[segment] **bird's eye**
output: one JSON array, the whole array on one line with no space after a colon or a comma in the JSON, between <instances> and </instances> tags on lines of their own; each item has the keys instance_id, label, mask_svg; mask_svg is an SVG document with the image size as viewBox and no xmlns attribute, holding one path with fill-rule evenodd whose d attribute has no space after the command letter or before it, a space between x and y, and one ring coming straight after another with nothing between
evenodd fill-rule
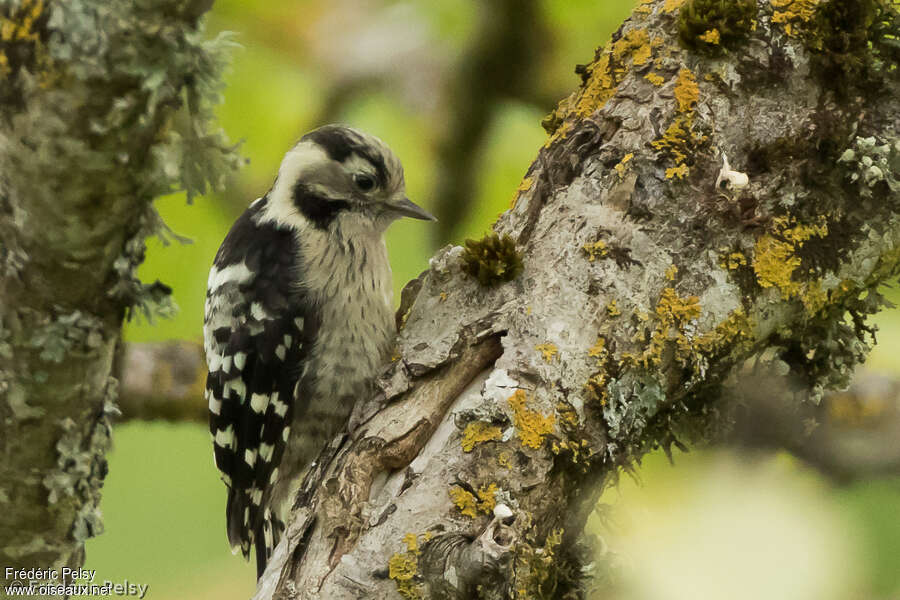
<instances>
[{"instance_id":1,"label":"bird's eye","mask_svg":"<svg viewBox=\"0 0 900 600\"><path fill-rule=\"evenodd\" d=\"M361 173L357 173L353 178L354 182L358 189L364 192L368 192L374 189L376 184L375 179L371 176L367 174Z\"/></svg>"}]
</instances>

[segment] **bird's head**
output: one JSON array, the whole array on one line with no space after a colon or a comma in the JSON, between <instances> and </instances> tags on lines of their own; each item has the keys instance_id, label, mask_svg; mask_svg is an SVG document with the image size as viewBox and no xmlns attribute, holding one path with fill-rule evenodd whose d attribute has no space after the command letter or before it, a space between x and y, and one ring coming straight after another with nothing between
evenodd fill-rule
<instances>
[{"instance_id":1,"label":"bird's head","mask_svg":"<svg viewBox=\"0 0 900 600\"><path fill-rule=\"evenodd\" d=\"M307 133L284 157L274 184L269 193L269 214L276 220L298 229L310 226L326 230L351 224L381 232L393 221L404 216L426 220L436 220L433 216L406 197L403 169L399 160L383 141L377 138L350 127L339 125L327 125Z\"/></svg>"}]
</instances>

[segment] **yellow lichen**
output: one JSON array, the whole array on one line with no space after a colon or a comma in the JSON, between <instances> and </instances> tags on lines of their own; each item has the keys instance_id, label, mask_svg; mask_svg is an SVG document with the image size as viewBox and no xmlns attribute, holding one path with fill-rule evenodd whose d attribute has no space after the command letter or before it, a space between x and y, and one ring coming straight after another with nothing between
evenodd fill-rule
<instances>
[{"instance_id":1,"label":"yellow lichen","mask_svg":"<svg viewBox=\"0 0 900 600\"><path fill-rule=\"evenodd\" d=\"M679 71L674 89L674 93L679 112L687 113L693 110L695 104L698 102L700 90L694 75L689 69L683 68Z\"/></svg>"},{"instance_id":2,"label":"yellow lichen","mask_svg":"<svg viewBox=\"0 0 900 600\"><path fill-rule=\"evenodd\" d=\"M689 173L689 168L684 164L680 164L679 166L667 168L665 175L666 179L684 179Z\"/></svg>"},{"instance_id":3,"label":"yellow lichen","mask_svg":"<svg viewBox=\"0 0 900 600\"><path fill-rule=\"evenodd\" d=\"M560 418L560 424L565 425L571 428L577 427L579 423L579 419L577 411L571 405L566 402L561 401L556 403L556 411Z\"/></svg>"},{"instance_id":4,"label":"yellow lichen","mask_svg":"<svg viewBox=\"0 0 900 600\"><path fill-rule=\"evenodd\" d=\"M534 177L525 177L521 182L516 191L513 198L510 208L513 209L516 205L519 198L522 194L530 190L533 185L534 181Z\"/></svg>"},{"instance_id":5,"label":"yellow lichen","mask_svg":"<svg viewBox=\"0 0 900 600\"><path fill-rule=\"evenodd\" d=\"M699 318L701 314L701 310L698 296L680 297L673 288L669 287L664 289L656 308L657 315L663 323L671 325L690 322L688 321Z\"/></svg>"},{"instance_id":6,"label":"yellow lichen","mask_svg":"<svg viewBox=\"0 0 900 600\"><path fill-rule=\"evenodd\" d=\"M811 305L818 304L818 299L802 299L810 290L807 283L794 280L795 271L800 267L802 260L796 253L811 237L825 237L829 233L824 218L813 224L794 224L786 217L777 217L772 221L771 231L763 235L757 240L754 250L753 266L759 285L764 288L776 287L781 291L782 299L800 298Z\"/></svg>"},{"instance_id":7,"label":"yellow lichen","mask_svg":"<svg viewBox=\"0 0 900 600\"><path fill-rule=\"evenodd\" d=\"M690 149L694 142L700 141L691 134L690 129L692 125L692 119L683 115L679 115L668 127L662 137L656 140L651 143L654 148L671 156L678 165L684 163L688 156Z\"/></svg>"},{"instance_id":8,"label":"yellow lichen","mask_svg":"<svg viewBox=\"0 0 900 600\"><path fill-rule=\"evenodd\" d=\"M593 450L591 449L587 440L576 441L562 440L563 441L553 443L550 450L557 455L564 453L569 453L573 464L580 464L585 467L589 464L589 460L593 454Z\"/></svg>"},{"instance_id":9,"label":"yellow lichen","mask_svg":"<svg viewBox=\"0 0 900 600\"><path fill-rule=\"evenodd\" d=\"M594 63L590 70L591 76L575 104L574 113L580 117L587 117L602 106L613 95L620 80L614 78L614 74L610 64L610 56L609 52L604 52L600 58Z\"/></svg>"},{"instance_id":10,"label":"yellow lichen","mask_svg":"<svg viewBox=\"0 0 900 600\"><path fill-rule=\"evenodd\" d=\"M718 29L713 28L700 35L699 39L709 44L716 45L720 43L721 38L720 33Z\"/></svg>"},{"instance_id":11,"label":"yellow lichen","mask_svg":"<svg viewBox=\"0 0 900 600\"><path fill-rule=\"evenodd\" d=\"M549 363L552 362L553 357L558 353L558 349L556 345L548 342L549 343L540 344L534 347L542 354L544 360Z\"/></svg>"},{"instance_id":12,"label":"yellow lichen","mask_svg":"<svg viewBox=\"0 0 900 600\"><path fill-rule=\"evenodd\" d=\"M732 270L736 270L748 264L746 256L740 252L733 252L729 253L723 253L720 257L719 266L723 269Z\"/></svg>"},{"instance_id":13,"label":"yellow lichen","mask_svg":"<svg viewBox=\"0 0 900 600\"><path fill-rule=\"evenodd\" d=\"M496 500L495 496L498 489L497 484L491 483L487 487L481 486L477 492L479 500L477 507L479 511L489 514L492 513L496 505Z\"/></svg>"},{"instance_id":14,"label":"yellow lichen","mask_svg":"<svg viewBox=\"0 0 900 600\"><path fill-rule=\"evenodd\" d=\"M606 341L604 337L599 337L597 341L588 351L588 355L591 357L598 358L601 362L605 360L608 356L608 352L606 348Z\"/></svg>"},{"instance_id":15,"label":"yellow lichen","mask_svg":"<svg viewBox=\"0 0 900 600\"><path fill-rule=\"evenodd\" d=\"M447 300L448 296L449 297L447 292L443 291L441 291L439 295L439 302L443 302Z\"/></svg>"},{"instance_id":16,"label":"yellow lichen","mask_svg":"<svg viewBox=\"0 0 900 600\"><path fill-rule=\"evenodd\" d=\"M480 487L477 492L477 496L460 486L454 485L449 492L451 499L463 515L473 518L477 517L479 512L489 514L493 511L496 505L496 492L499 490L497 484L493 483L489 485Z\"/></svg>"},{"instance_id":17,"label":"yellow lichen","mask_svg":"<svg viewBox=\"0 0 900 600\"><path fill-rule=\"evenodd\" d=\"M829 298L827 293L822 287L821 282L817 280L813 280L807 284L805 293L801 294L800 298L808 315L812 315L818 313L827 303Z\"/></svg>"},{"instance_id":18,"label":"yellow lichen","mask_svg":"<svg viewBox=\"0 0 900 600\"><path fill-rule=\"evenodd\" d=\"M663 12L667 13L671 13L676 11L680 9L686 0L665 0L663 7Z\"/></svg>"},{"instance_id":19,"label":"yellow lichen","mask_svg":"<svg viewBox=\"0 0 900 600\"><path fill-rule=\"evenodd\" d=\"M607 305L606 310L608 317L616 317L622 314L617 305L617 301L614 299Z\"/></svg>"},{"instance_id":20,"label":"yellow lichen","mask_svg":"<svg viewBox=\"0 0 900 600\"><path fill-rule=\"evenodd\" d=\"M634 153L629 153L624 156L620 162L615 165L615 169L620 177L624 176L626 169L626 165L635 157Z\"/></svg>"},{"instance_id":21,"label":"yellow lichen","mask_svg":"<svg viewBox=\"0 0 900 600\"><path fill-rule=\"evenodd\" d=\"M502 436L502 432L500 427L483 421L476 421L468 424L464 430L461 442L462 449L466 452L471 452L477 444L486 442L500 440Z\"/></svg>"},{"instance_id":22,"label":"yellow lichen","mask_svg":"<svg viewBox=\"0 0 900 600\"><path fill-rule=\"evenodd\" d=\"M718 353L740 351L753 342L754 338L754 322L747 315L743 308L738 308L711 331L704 334L696 341L697 350L706 354L720 354Z\"/></svg>"},{"instance_id":23,"label":"yellow lichen","mask_svg":"<svg viewBox=\"0 0 900 600\"><path fill-rule=\"evenodd\" d=\"M605 258L608 254L608 248L605 242L599 240L591 244L587 244L583 246L583 250L587 253L589 262L593 262L599 258Z\"/></svg>"},{"instance_id":24,"label":"yellow lichen","mask_svg":"<svg viewBox=\"0 0 900 600\"><path fill-rule=\"evenodd\" d=\"M649 368L660 364L663 351L669 342L675 341L675 356L679 361L684 362L688 361L695 351L692 345L692 338L687 335L687 328L690 323L701 316L701 309L698 296L680 297L674 288L668 287L663 290L655 310L658 322L650 337L650 341L646 348L640 353L628 352L622 352L622 363Z\"/></svg>"},{"instance_id":25,"label":"yellow lichen","mask_svg":"<svg viewBox=\"0 0 900 600\"><path fill-rule=\"evenodd\" d=\"M11 10L8 16L0 15L0 42L8 44L19 44L30 46L34 54L34 61L35 65L31 70L38 75L39 86L46 87L52 76L51 69L51 59L44 45L40 39L40 32L35 26L36 22L44 13L45 5L43 0L22 0L18 5L17 9ZM5 49L0 49L0 79L6 78L11 72L8 55ZM18 48L13 51L18 53Z\"/></svg>"},{"instance_id":26,"label":"yellow lichen","mask_svg":"<svg viewBox=\"0 0 900 600\"><path fill-rule=\"evenodd\" d=\"M561 545L563 534L563 528L552 531L547 537L542 547L538 547L527 541L520 542L516 547L514 591L514 599L519 600L534 600L540 598L553 598L557 597L554 593L559 572L555 567L557 548Z\"/></svg>"},{"instance_id":27,"label":"yellow lichen","mask_svg":"<svg viewBox=\"0 0 900 600\"><path fill-rule=\"evenodd\" d=\"M647 15L651 14L653 9L652 5L655 0L642 0L641 4L635 8L634 12L641 15Z\"/></svg>"},{"instance_id":28,"label":"yellow lichen","mask_svg":"<svg viewBox=\"0 0 900 600\"><path fill-rule=\"evenodd\" d=\"M678 269L676 265L672 264L665 272L665 278L669 281L674 281L678 273Z\"/></svg>"},{"instance_id":29,"label":"yellow lichen","mask_svg":"<svg viewBox=\"0 0 900 600\"><path fill-rule=\"evenodd\" d=\"M418 571L418 557L420 553L416 534L408 533L402 538L408 549L401 553L395 553L389 560L389 565L388 575L390 579L394 580L396 588L400 596L408 600L421 600L424 593L420 584L415 581ZM426 534L426 541L431 538Z\"/></svg>"},{"instance_id":30,"label":"yellow lichen","mask_svg":"<svg viewBox=\"0 0 900 600\"><path fill-rule=\"evenodd\" d=\"M510 453L506 451L502 451L497 458L498 465L504 468L508 469L512 469L512 464L510 460Z\"/></svg>"},{"instance_id":31,"label":"yellow lichen","mask_svg":"<svg viewBox=\"0 0 900 600\"><path fill-rule=\"evenodd\" d=\"M4 17L0 17L0 41L5 42L25 41L35 43L39 41L39 32L33 29L34 23L42 13L44 8L43 0L22 0L16 15L10 18Z\"/></svg>"},{"instance_id":32,"label":"yellow lichen","mask_svg":"<svg viewBox=\"0 0 900 600\"><path fill-rule=\"evenodd\" d=\"M644 64L650 59L652 52L650 45L649 36L646 30L641 28L634 28L629 30L618 40L613 45L611 50L613 59L620 62L630 54L632 63L639 66Z\"/></svg>"},{"instance_id":33,"label":"yellow lichen","mask_svg":"<svg viewBox=\"0 0 900 600\"><path fill-rule=\"evenodd\" d=\"M660 74L653 72L645 74L644 78L655 86L659 87L666 81Z\"/></svg>"},{"instance_id":34,"label":"yellow lichen","mask_svg":"<svg viewBox=\"0 0 900 600\"><path fill-rule=\"evenodd\" d=\"M694 146L705 141L706 137L693 134L693 113L695 106L699 100L700 92L695 75L688 69L682 68L678 74L674 88L674 95L678 113L661 138L651 142L654 148L668 155L674 159L674 166L667 168L665 173L667 179L684 179L689 173L689 168L686 163L690 152Z\"/></svg>"},{"instance_id":35,"label":"yellow lichen","mask_svg":"<svg viewBox=\"0 0 900 600\"><path fill-rule=\"evenodd\" d=\"M524 390L518 390L507 400L513 410L513 422L517 430L518 436L524 446L536 449L540 448L546 435L553 431L555 420L554 414L544 415L538 411L532 410L526 407L527 397Z\"/></svg>"},{"instance_id":36,"label":"yellow lichen","mask_svg":"<svg viewBox=\"0 0 900 600\"><path fill-rule=\"evenodd\" d=\"M478 502L475 496L470 492L458 485L454 485L449 492L451 499L456 507L460 510L461 514L473 518L477 517L477 508Z\"/></svg>"},{"instance_id":37,"label":"yellow lichen","mask_svg":"<svg viewBox=\"0 0 900 600\"><path fill-rule=\"evenodd\" d=\"M585 388L590 397L600 402L601 406L605 406L606 405L608 393L606 387L609 382L609 378L605 371L601 371L592 375L585 384Z\"/></svg>"},{"instance_id":38,"label":"yellow lichen","mask_svg":"<svg viewBox=\"0 0 900 600\"><path fill-rule=\"evenodd\" d=\"M771 0L771 4L774 10L771 22L775 24L784 24L785 33L789 35L794 35L797 31L794 26L797 24L803 25L812 19L821 0Z\"/></svg>"}]
</instances>

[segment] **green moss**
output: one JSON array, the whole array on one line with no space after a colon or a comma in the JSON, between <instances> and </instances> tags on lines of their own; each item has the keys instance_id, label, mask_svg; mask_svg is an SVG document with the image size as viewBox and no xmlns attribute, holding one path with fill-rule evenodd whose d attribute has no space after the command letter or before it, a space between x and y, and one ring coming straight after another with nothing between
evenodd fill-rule
<instances>
[{"instance_id":1,"label":"green moss","mask_svg":"<svg viewBox=\"0 0 900 600\"><path fill-rule=\"evenodd\" d=\"M859 90L866 91L878 90L882 87L886 76L897 77L900 58L900 13L896 3L891 0L833 0L820 3L803 31L805 47L811 52L813 65L819 75L839 97L846 97Z\"/></svg>"},{"instance_id":2,"label":"green moss","mask_svg":"<svg viewBox=\"0 0 900 600\"><path fill-rule=\"evenodd\" d=\"M683 45L692 50L715 55L723 53L727 48L733 48L742 41L756 28L756 0L690 0L681 7L678 23L679 36Z\"/></svg>"},{"instance_id":3,"label":"green moss","mask_svg":"<svg viewBox=\"0 0 900 600\"><path fill-rule=\"evenodd\" d=\"M523 268L522 255L516 248L514 239L508 235L501 237L495 233L485 235L481 240L466 240L465 247L462 258L464 262L463 270L478 280L481 285L489 287L513 280L520 274Z\"/></svg>"}]
</instances>

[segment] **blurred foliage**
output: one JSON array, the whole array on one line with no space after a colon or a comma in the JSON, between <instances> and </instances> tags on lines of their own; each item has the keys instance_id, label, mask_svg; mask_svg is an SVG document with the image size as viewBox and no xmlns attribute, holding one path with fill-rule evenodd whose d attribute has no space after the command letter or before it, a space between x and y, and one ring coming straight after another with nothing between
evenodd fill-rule
<instances>
[{"instance_id":1,"label":"blurred foliage","mask_svg":"<svg viewBox=\"0 0 900 600\"><path fill-rule=\"evenodd\" d=\"M230 139L242 141L241 152L249 162L220 195L200 197L189 207L182 196L168 196L156 204L171 229L194 242L166 246L152 239L140 276L145 282L159 279L173 287L178 316L152 325L138 321L126 326L126 340L200 339L208 267L231 223L249 203L269 188L283 154L301 135L327 118L348 123L381 136L404 161L409 197L427 208L431 205L436 177L435 147L454 109L441 97L458 59L472 41L481 7L475 0L394 1L390 0L309 0L277 3L258 0L218 0L209 19L212 31L232 31L243 48L235 51L219 116ZM149 596L156 600L183 598L246 599L254 589L253 568L228 551L223 522L225 494L214 465L207 431L199 426L132 423L117 428L102 507L107 533L88 542L86 568L98 569L98 578L150 584ZM478 159L476 210L460 217L454 231L454 242L481 237L500 213L508 208L523 174L546 137L539 120L579 83L573 66L588 61L635 4L635 0L541 0L542 30L551 32L551 40L537 40L545 50L530 99L508 98L499 105ZM833 551L861 564L855 580L863 589L854 598L886 598L900 593L900 532L896 516L900 502L900 482L871 482L834 490L791 462L767 481L765 467L752 471L754 482L776 494L795 494L796 512L813 502L828 523L851 533L855 542ZM705 482L732 488L735 522L747 517L751 508L738 502L741 481L713 459L702 454L680 459L673 470L659 457L648 457L641 472L648 486L639 492L630 480L604 498L621 496L620 505L656 514L656 522L665 523L694 499L685 489ZM387 233L396 291L424 269L434 250L429 224L410 220L396 223ZM900 374L900 356L893 350L900 339L899 311L884 311L876 319L882 330L871 364ZM677 542L686 549L706 533L687 530ZM728 543L737 547L745 543L737 531ZM821 540L814 531L801 531L802 539ZM608 535L598 521L591 530ZM640 567L644 557L636 556L632 567ZM896 303L900 294L888 291Z\"/></svg>"}]
</instances>

